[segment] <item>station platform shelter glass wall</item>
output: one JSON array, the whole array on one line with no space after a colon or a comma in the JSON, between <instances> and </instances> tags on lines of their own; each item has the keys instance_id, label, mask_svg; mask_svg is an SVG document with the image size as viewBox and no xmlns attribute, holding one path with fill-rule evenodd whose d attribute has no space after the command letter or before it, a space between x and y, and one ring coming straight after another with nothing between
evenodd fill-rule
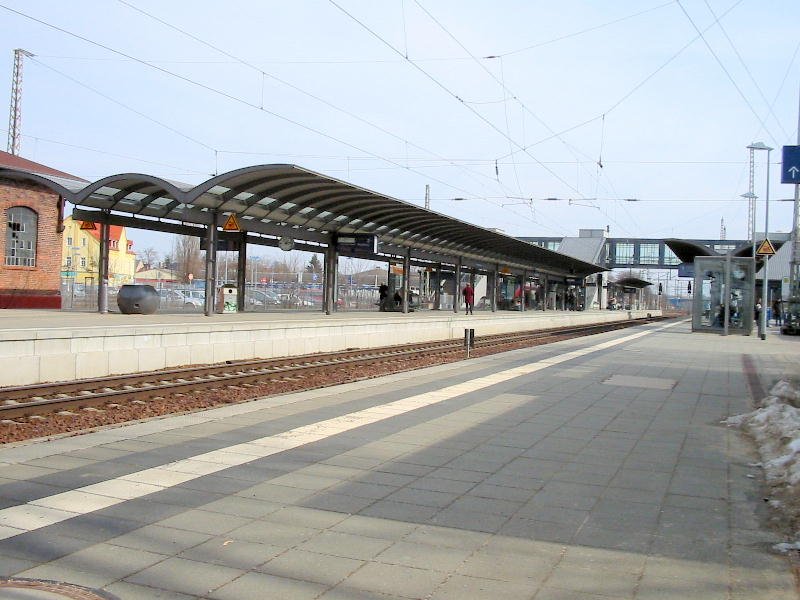
<instances>
[{"instance_id":1,"label":"station platform shelter glass wall","mask_svg":"<svg viewBox=\"0 0 800 600\"><path fill-rule=\"evenodd\" d=\"M694 294L692 321L692 331L709 332L724 334L733 334L750 335L754 324L754 286L755 264L753 258L738 258L729 256L714 257L694 257Z\"/></svg>"}]
</instances>

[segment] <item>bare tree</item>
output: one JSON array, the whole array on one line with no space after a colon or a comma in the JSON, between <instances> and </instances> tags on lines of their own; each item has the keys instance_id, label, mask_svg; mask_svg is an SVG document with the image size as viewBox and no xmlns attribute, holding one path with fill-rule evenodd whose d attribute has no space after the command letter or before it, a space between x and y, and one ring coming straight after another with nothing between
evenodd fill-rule
<instances>
[{"instance_id":1,"label":"bare tree","mask_svg":"<svg viewBox=\"0 0 800 600\"><path fill-rule=\"evenodd\" d=\"M158 252L152 247L148 247L138 252L138 256L141 261L146 269L150 269L157 265L158 259Z\"/></svg>"},{"instance_id":2,"label":"bare tree","mask_svg":"<svg viewBox=\"0 0 800 600\"><path fill-rule=\"evenodd\" d=\"M340 257L338 268L339 272L344 275L355 275L374 268L375 264L373 261L351 257Z\"/></svg>"},{"instance_id":3,"label":"bare tree","mask_svg":"<svg viewBox=\"0 0 800 600\"><path fill-rule=\"evenodd\" d=\"M171 259L174 263L174 267L178 280L182 282L190 282L189 274L198 279L204 277L204 262L201 255L199 238L191 236L176 236L173 242Z\"/></svg>"},{"instance_id":4,"label":"bare tree","mask_svg":"<svg viewBox=\"0 0 800 600\"><path fill-rule=\"evenodd\" d=\"M303 260L299 252L291 251L283 254L281 259L275 261L272 266L272 270L275 275L275 279L279 281L297 281L297 274L303 272Z\"/></svg>"}]
</instances>

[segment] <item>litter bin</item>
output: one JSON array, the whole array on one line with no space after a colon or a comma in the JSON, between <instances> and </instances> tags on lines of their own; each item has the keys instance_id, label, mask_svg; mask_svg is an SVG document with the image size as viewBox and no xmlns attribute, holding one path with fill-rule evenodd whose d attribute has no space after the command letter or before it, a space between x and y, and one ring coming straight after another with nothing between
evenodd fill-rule
<instances>
[{"instance_id":1,"label":"litter bin","mask_svg":"<svg viewBox=\"0 0 800 600\"><path fill-rule=\"evenodd\" d=\"M234 313L238 312L238 291L236 286L222 286L222 300L223 302L222 313Z\"/></svg>"},{"instance_id":2,"label":"litter bin","mask_svg":"<svg viewBox=\"0 0 800 600\"><path fill-rule=\"evenodd\" d=\"M117 304L122 314L151 314L156 312L160 304L160 298L157 291L151 285L142 285L126 284L121 287L117 297Z\"/></svg>"}]
</instances>

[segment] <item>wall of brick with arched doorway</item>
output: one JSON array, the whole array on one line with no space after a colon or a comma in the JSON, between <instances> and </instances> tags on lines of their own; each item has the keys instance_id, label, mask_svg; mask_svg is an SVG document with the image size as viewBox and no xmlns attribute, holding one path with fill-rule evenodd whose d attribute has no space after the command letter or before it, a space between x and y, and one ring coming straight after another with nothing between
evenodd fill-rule
<instances>
[{"instance_id":1,"label":"wall of brick with arched doorway","mask_svg":"<svg viewBox=\"0 0 800 600\"><path fill-rule=\"evenodd\" d=\"M0 178L0 308L61 308L60 286L62 254L61 235L58 230L59 224L59 195L42 186ZM24 207L36 214L36 238L33 264L17 264L9 242L13 224L9 224L9 210L16 207Z\"/></svg>"}]
</instances>

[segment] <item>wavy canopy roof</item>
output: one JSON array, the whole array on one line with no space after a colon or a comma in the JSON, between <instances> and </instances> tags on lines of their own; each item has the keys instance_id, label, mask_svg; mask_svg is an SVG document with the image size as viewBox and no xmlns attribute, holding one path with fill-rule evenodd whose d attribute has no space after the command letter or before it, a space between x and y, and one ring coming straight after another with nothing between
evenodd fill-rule
<instances>
[{"instance_id":1,"label":"wavy canopy roof","mask_svg":"<svg viewBox=\"0 0 800 600\"><path fill-rule=\"evenodd\" d=\"M329 245L336 234L374 234L385 248L411 248L413 256L421 260L440 260L447 256L453 264L461 257L465 262L491 269L492 264L565 276L582 277L605 269L597 265L580 260L383 195L293 165L274 164L246 167L215 176L197 185L174 182L150 175L129 173L114 175L88 183L18 169L0 168L0 178L36 181L51 188L76 206L130 214L142 219L206 225L224 223L227 214L236 214L241 229L250 233L272 236L291 235L294 239Z\"/></svg>"}]
</instances>

